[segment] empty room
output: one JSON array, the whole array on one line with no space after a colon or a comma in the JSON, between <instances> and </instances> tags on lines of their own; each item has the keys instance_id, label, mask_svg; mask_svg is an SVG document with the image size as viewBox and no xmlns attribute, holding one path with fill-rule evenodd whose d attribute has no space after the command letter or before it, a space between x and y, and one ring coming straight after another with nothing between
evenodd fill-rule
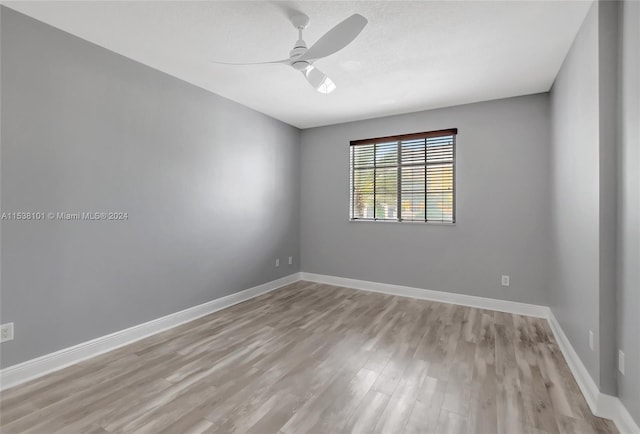
<instances>
[{"instance_id":1,"label":"empty room","mask_svg":"<svg viewBox=\"0 0 640 434\"><path fill-rule=\"evenodd\" d=\"M640 434L640 0L527 0L436 1L0 1L0 434L232 433L287 434L381 433L386 434Z\"/></svg>"}]
</instances>

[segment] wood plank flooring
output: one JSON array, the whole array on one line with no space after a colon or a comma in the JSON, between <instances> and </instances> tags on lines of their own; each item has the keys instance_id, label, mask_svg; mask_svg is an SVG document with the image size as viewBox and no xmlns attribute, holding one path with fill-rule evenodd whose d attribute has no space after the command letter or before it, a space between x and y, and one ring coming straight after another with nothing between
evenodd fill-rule
<instances>
[{"instance_id":1,"label":"wood plank flooring","mask_svg":"<svg viewBox=\"0 0 640 434\"><path fill-rule=\"evenodd\" d=\"M5 434L101 433L257 433L463 433L494 434L617 433L613 422L593 416L576 384L545 320L415 299L404 298L306 282L297 283L3 392L0 396L0 433Z\"/></svg>"}]
</instances>

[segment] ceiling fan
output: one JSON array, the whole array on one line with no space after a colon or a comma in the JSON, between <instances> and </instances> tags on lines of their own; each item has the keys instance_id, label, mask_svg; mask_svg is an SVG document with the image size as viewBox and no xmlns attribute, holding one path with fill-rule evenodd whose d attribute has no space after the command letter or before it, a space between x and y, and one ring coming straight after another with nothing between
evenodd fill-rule
<instances>
[{"instance_id":1,"label":"ceiling fan","mask_svg":"<svg viewBox=\"0 0 640 434\"><path fill-rule=\"evenodd\" d=\"M318 92L328 94L336 89L335 83L325 74L312 65L317 60L329 56L344 48L357 37L367 24L367 19L361 15L355 14L338 24L321 37L315 44L308 48L302 36L302 32L309 24L309 17L301 13L291 17L291 22L298 31L298 39L290 53L289 58L275 61L252 63L237 63L215 62L220 64L233 65L283 64L288 65L301 72L307 80Z\"/></svg>"}]
</instances>

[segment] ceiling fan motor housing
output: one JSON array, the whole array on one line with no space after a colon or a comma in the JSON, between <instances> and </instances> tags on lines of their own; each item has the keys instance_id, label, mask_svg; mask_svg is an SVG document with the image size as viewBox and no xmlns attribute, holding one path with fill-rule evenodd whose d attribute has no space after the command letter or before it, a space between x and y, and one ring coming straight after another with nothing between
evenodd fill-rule
<instances>
[{"instance_id":1,"label":"ceiling fan motor housing","mask_svg":"<svg viewBox=\"0 0 640 434\"><path fill-rule=\"evenodd\" d=\"M298 40L296 43L295 47L290 51L290 59L293 60L303 55L308 50L306 44L303 40Z\"/></svg>"},{"instance_id":2,"label":"ceiling fan motor housing","mask_svg":"<svg viewBox=\"0 0 640 434\"><path fill-rule=\"evenodd\" d=\"M299 71L303 71L307 69L311 64L310 62L306 61L294 61L291 66L295 69Z\"/></svg>"},{"instance_id":3,"label":"ceiling fan motor housing","mask_svg":"<svg viewBox=\"0 0 640 434\"><path fill-rule=\"evenodd\" d=\"M299 37L290 53L290 60L301 56L308 50L306 43L303 39L302 35L302 31L308 26L309 22L309 17L304 14L298 14L291 17L291 21L293 25L298 31ZM297 69L302 70L305 68L293 66ZM292 65L296 63L294 62Z\"/></svg>"}]
</instances>

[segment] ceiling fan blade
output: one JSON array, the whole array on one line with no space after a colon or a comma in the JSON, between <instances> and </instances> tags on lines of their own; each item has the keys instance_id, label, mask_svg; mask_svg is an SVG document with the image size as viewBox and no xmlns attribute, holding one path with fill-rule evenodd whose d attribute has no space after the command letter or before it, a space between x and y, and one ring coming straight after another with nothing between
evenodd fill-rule
<instances>
[{"instance_id":1,"label":"ceiling fan blade","mask_svg":"<svg viewBox=\"0 0 640 434\"><path fill-rule=\"evenodd\" d=\"M290 62L290 59L282 59L282 60L263 62L241 63L232 63L226 62L212 61L212 63L224 65L253 65L274 64L285 64Z\"/></svg>"},{"instance_id":2,"label":"ceiling fan blade","mask_svg":"<svg viewBox=\"0 0 640 434\"><path fill-rule=\"evenodd\" d=\"M302 71L305 76L307 80L318 92L326 94L333 92L336 88L336 86L332 80L325 74L313 66L309 66L306 70Z\"/></svg>"},{"instance_id":3,"label":"ceiling fan blade","mask_svg":"<svg viewBox=\"0 0 640 434\"><path fill-rule=\"evenodd\" d=\"M364 28L368 22L366 18L358 14L354 14L337 25L320 38L306 53L301 56L299 60L310 60L319 59L330 55L344 48L356 38Z\"/></svg>"}]
</instances>

